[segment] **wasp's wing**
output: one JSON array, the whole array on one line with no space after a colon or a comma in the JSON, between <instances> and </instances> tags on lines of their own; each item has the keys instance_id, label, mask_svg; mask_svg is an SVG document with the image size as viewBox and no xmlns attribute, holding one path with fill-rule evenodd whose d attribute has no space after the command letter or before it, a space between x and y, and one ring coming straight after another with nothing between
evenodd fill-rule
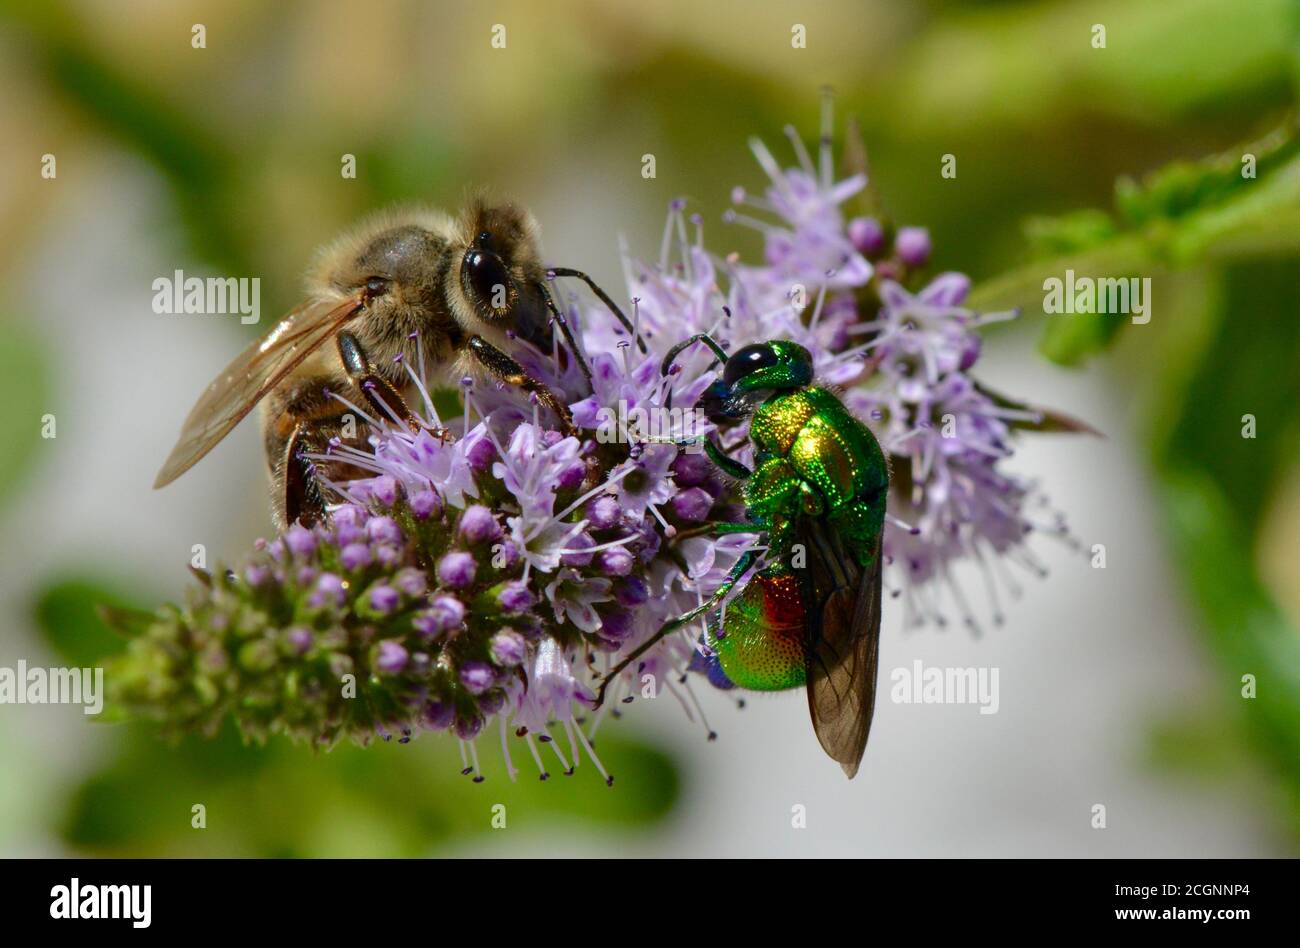
<instances>
[{"instance_id":1,"label":"wasp's wing","mask_svg":"<svg viewBox=\"0 0 1300 948\"><path fill-rule=\"evenodd\" d=\"M289 314L268 334L240 353L207 388L187 417L178 440L155 480L154 487L159 488L173 481L196 463L230 432L235 426L264 396L311 353L332 337L362 306L362 297L358 294L340 301L328 300L306 303Z\"/></svg>"},{"instance_id":2,"label":"wasp's wing","mask_svg":"<svg viewBox=\"0 0 1300 948\"><path fill-rule=\"evenodd\" d=\"M878 537L870 566L864 571L847 552L835 531L820 521L808 519L799 533L807 549L810 587L818 605L810 619L807 652L807 693L812 723L822 747L830 757L839 762L848 777L855 777L866 746L874 709L881 615L882 559Z\"/></svg>"}]
</instances>

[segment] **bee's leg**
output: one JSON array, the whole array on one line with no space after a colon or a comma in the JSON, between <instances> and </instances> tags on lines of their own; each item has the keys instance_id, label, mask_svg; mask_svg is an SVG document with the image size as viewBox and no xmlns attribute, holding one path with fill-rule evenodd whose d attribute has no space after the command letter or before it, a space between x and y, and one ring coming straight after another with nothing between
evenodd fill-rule
<instances>
[{"instance_id":1,"label":"bee's leg","mask_svg":"<svg viewBox=\"0 0 1300 948\"><path fill-rule=\"evenodd\" d=\"M580 433L573 421L572 415L567 406L557 398L544 383L528 375L518 362L476 334L469 339L469 348L475 357L493 376L506 383L533 394L557 416L566 435L582 440Z\"/></svg>"},{"instance_id":2,"label":"bee's leg","mask_svg":"<svg viewBox=\"0 0 1300 948\"><path fill-rule=\"evenodd\" d=\"M422 429L429 430L444 440L450 435L448 429L436 429L424 424L406 402L404 398L394 385L378 373L360 343L351 332L340 332L337 338L337 346L341 361L349 378L381 419L399 420L415 433Z\"/></svg>"},{"instance_id":3,"label":"bee's leg","mask_svg":"<svg viewBox=\"0 0 1300 948\"><path fill-rule=\"evenodd\" d=\"M318 448L307 434L305 424L298 424L286 442L282 460L281 476L276 486L282 485L282 493L272 499L278 521L277 526L282 530L297 521L309 528L326 518L326 504L316 472L314 463L302 455Z\"/></svg>"},{"instance_id":4,"label":"bee's leg","mask_svg":"<svg viewBox=\"0 0 1300 948\"><path fill-rule=\"evenodd\" d=\"M589 385L594 385L591 369L586 360L567 320L562 311L558 308L544 283L537 283L537 287L551 315L551 320L558 325L567 344Z\"/></svg>"},{"instance_id":5,"label":"bee's leg","mask_svg":"<svg viewBox=\"0 0 1300 948\"><path fill-rule=\"evenodd\" d=\"M757 559L757 552L750 550L740 556L713 596L695 609L666 623L648 639L639 646L602 678L593 707L598 708L603 704L607 689L612 682L639 657L668 635L720 606L739 580L753 565Z\"/></svg>"},{"instance_id":6,"label":"bee's leg","mask_svg":"<svg viewBox=\"0 0 1300 948\"><path fill-rule=\"evenodd\" d=\"M587 274L576 269L564 267L549 268L549 273L555 276L570 277L582 280L611 312L635 340L642 354L648 352L646 344L627 317L602 288Z\"/></svg>"}]
</instances>

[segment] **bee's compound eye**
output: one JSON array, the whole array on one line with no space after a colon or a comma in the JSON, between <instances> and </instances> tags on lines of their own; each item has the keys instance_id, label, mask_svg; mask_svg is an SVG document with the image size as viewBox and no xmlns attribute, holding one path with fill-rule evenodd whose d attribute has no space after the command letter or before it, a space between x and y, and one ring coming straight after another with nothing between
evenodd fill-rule
<instances>
[{"instance_id":1,"label":"bee's compound eye","mask_svg":"<svg viewBox=\"0 0 1300 948\"><path fill-rule=\"evenodd\" d=\"M771 345L760 343L747 346L738 350L728 358L723 373L723 381L728 385L732 385L756 371L776 364L779 358Z\"/></svg>"},{"instance_id":2,"label":"bee's compound eye","mask_svg":"<svg viewBox=\"0 0 1300 948\"><path fill-rule=\"evenodd\" d=\"M505 264L496 254L473 248L465 254L462 266L462 284L472 301L481 308L485 307L495 313L503 313L510 309L514 295L512 282Z\"/></svg>"},{"instance_id":3,"label":"bee's compound eye","mask_svg":"<svg viewBox=\"0 0 1300 948\"><path fill-rule=\"evenodd\" d=\"M389 285L389 281L379 277L371 277L367 279L365 286L367 294L372 297L379 296L387 292Z\"/></svg>"}]
</instances>

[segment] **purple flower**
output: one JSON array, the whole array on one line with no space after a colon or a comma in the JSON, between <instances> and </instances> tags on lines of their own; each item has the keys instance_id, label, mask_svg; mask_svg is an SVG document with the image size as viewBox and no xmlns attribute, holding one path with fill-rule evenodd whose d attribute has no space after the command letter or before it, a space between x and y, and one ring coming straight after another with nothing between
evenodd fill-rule
<instances>
[{"instance_id":1,"label":"purple flower","mask_svg":"<svg viewBox=\"0 0 1300 948\"><path fill-rule=\"evenodd\" d=\"M455 721L455 710L452 704L440 701L431 701L423 708L422 722L428 730L440 731L449 729Z\"/></svg>"},{"instance_id":2,"label":"purple flower","mask_svg":"<svg viewBox=\"0 0 1300 948\"><path fill-rule=\"evenodd\" d=\"M407 568L399 571L394 579L394 584L405 596L413 598L423 596L427 588L426 577L422 571L412 568Z\"/></svg>"},{"instance_id":3,"label":"purple flower","mask_svg":"<svg viewBox=\"0 0 1300 948\"><path fill-rule=\"evenodd\" d=\"M377 612L383 614L389 613L396 609L401 599L397 592L391 585L379 584L370 589L370 605Z\"/></svg>"},{"instance_id":4,"label":"purple flower","mask_svg":"<svg viewBox=\"0 0 1300 948\"><path fill-rule=\"evenodd\" d=\"M340 577L331 573L324 573L317 580L314 592L308 601L315 608L328 604L335 605L342 605L346 595L344 585Z\"/></svg>"},{"instance_id":5,"label":"purple flower","mask_svg":"<svg viewBox=\"0 0 1300 948\"><path fill-rule=\"evenodd\" d=\"M629 607L640 605L649 599L649 589L644 579L636 575L629 575L616 585L615 592L616 601L621 605Z\"/></svg>"},{"instance_id":6,"label":"purple flower","mask_svg":"<svg viewBox=\"0 0 1300 948\"><path fill-rule=\"evenodd\" d=\"M714 501L713 496L701 488L693 487L678 493L672 500L674 513L681 519L689 521L702 521L706 519Z\"/></svg>"},{"instance_id":7,"label":"purple flower","mask_svg":"<svg viewBox=\"0 0 1300 948\"><path fill-rule=\"evenodd\" d=\"M602 573L608 576L624 577L632 573L636 562L632 554L622 547L614 547L603 550L599 555L599 566Z\"/></svg>"},{"instance_id":8,"label":"purple flower","mask_svg":"<svg viewBox=\"0 0 1300 948\"><path fill-rule=\"evenodd\" d=\"M565 722L572 720L574 701L590 704L595 695L575 674L572 665L564 655L561 648L553 639L544 638L529 669L527 690L515 715L515 722L529 731L545 734L548 721L552 718Z\"/></svg>"},{"instance_id":9,"label":"purple flower","mask_svg":"<svg viewBox=\"0 0 1300 948\"><path fill-rule=\"evenodd\" d=\"M633 631L633 618L631 613L626 609L619 607L605 607L600 610L601 622L600 635L611 642L620 643L626 641Z\"/></svg>"},{"instance_id":10,"label":"purple flower","mask_svg":"<svg viewBox=\"0 0 1300 948\"><path fill-rule=\"evenodd\" d=\"M492 512L487 508L481 505L476 504L467 507L461 517L459 528L461 534L468 542L476 544L495 539L501 536L501 529Z\"/></svg>"},{"instance_id":11,"label":"purple flower","mask_svg":"<svg viewBox=\"0 0 1300 948\"><path fill-rule=\"evenodd\" d=\"M311 649L314 639L313 633L310 629L300 626L289 628L286 633L286 640L297 655L304 655Z\"/></svg>"},{"instance_id":12,"label":"purple flower","mask_svg":"<svg viewBox=\"0 0 1300 948\"><path fill-rule=\"evenodd\" d=\"M692 453L684 451L678 454L673 464L674 479L677 485L685 488L702 486L711 479L714 474L714 467L711 461L702 452Z\"/></svg>"},{"instance_id":13,"label":"purple flower","mask_svg":"<svg viewBox=\"0 0 1300 948\"><path fill-rule=\"evenodd\" d=\"M471 469L478 472L485 472L489 470L496 457L496 451L489 438L480 438L473 443L468 450L466 456Z\"/></svg>"},{"instance_id":14,"label":"purple flower","mask_svg":"<svg viewBox=\"0 0 1300 948\"><path fill-rule=\"evenodd\" d=\"M500 629L492 638L490 644L490 653L494 662L504 667L514 667L523 663L527 655L527 642L523 635L510 627Z\"/></svg>"},{"instance_id":15,"label":"purple flower","mask_svg":"<svg viewBox=\"0 0 1300 948\"><path fill-rule=\"evenodd\" d=\"M409 502L412 512L416 518L422 520L427 519L440 513L442 509L442 502L438 495L432 490L425 489L418 491L412 495Z\"/></svg>"},{"instance_id":16,"label":"purple flower","mask_svg":"<svg viewBox=\"0 0 1300 948\"><path fill-rule=\"evenodd\" d=\"M480 695L492 687L495 682L496 673L488 663L479 661L468 661L461 666L458 679L471 695Z\"/></svg>"},{"instance_id":17,"label":"purple flower","mask_svg":"<svg viewBox=\"0 0 1300 948\"><path fill-rule=\"evenodd\" d=\"M463 589L473 584L477 567L473 556L468 553L457 551L446 554L437 564L437 575L442 584L453 589Z\"/></svg>"},{"instance_id":18,"label":"purple flower","mask_svg":"<svg viewBox=\"0 0 1300 948\"><path fill-rule=\"evenodd\" d=\"M301 558L310 557L316 549L316 539L311 531L295 523L286 532L284 536L285 545L293 555Z\"/></svg>"},{"instance_id":19,"label":"purple flower","mask_svg":"<svg viewBox=\"0 0 1300 948\"><path fill-rule=\"evenodd\" d=\"M387 640L379 643L375 663L376 667L381 673L391 675L400 674L405 668L409 659L409 655L406 649L396 641Z\"/></svg>"},{"instance_id":20,"label":"purple flower","mask_svg":"<svg viewBox=\"0 0 1300 948\"><path fill-rule=\"evenodd\" d=\"M584 577L574 569L566 568L559 572L558 577L546 587L546 595L552 606L556 621L568 620L584 632L595 632L600 626L600 619L594 607L596 603L608 601L611 584L609 579Z\"/></svg>"},{"instance_id":21,"label":"purple flower","mask_svg":"<svg viewBox=\"0 0 1300 948\"><path fill-rule=\"evenodd\" d=\"M441 594L433 598L428 608L415 617L413 623L417 629L427 637L435 637L458 628L462 625L466 612L464 604L454 596Z\"/></svg>"},{"instance_id":22,"label":"purple flower","mask_svg":"<svg viewBox=\"0 0 1300 948\"><path fill-rule=\"evenodd\" d=\"M616 498L608 495L602 495L591 502L587 508L587 516L591 526L596 529L608 529L617 525L622 518L622 510Z\"/></svg>"},{"instance_id":23,"label":"purple flower","mask_svg":"<svg viewBox=\"0 0 1300 948\"><path fill-rule=\"evenodd\" d=\"M371 548L363 543L350 543L340 551L340 561L344 568L351 572L359 570L369 565L372 559Z\"/></svg>"},{"instance_id":24,"label":"purple flower","mask_svg":"<svg viewBox=\"0 0 1300 948\"><path fill-rule=\"evenodd\" d=\"M902 261L910 267L921 267L928 261L931 251L931 244L928 229L921 227L905 227L898 230L895 240L895 250Z\"/></svg>"},{"instance_id":25,"label":"purple flower","mask_svg":"<svg viewBox=\"0 0 1300 948\"><path fill-rule=\"evenodd\" d=\"M873 217L856 217L849 222L847 233L852 244L859 252L870 258L876 256L884 249L885 237L884 229L879 221Z\"/></svg>"},{"instance_id":26,"label":"purple flower","mask_svg":"<svg viewBox=\"0 0 1300 948\"><path fill-rule=\"evenodd\" d=\"M373 517L366 524L366 534L372 541L397 544L403 540L401 531L396 522L387 516Z\"/></svg>"},{"instance_id":27,"label":"purple flower","mask_svg":"<svg viewBox=\"0 0 1300 948\"><path fill-rule=\"evenodd\" d=\"M561 559L561 563L566 566L580 567L590 565L594 556L593 550L597 544L588 533L584 531L576 534L568 542L568 551L564 553Z\"/></svg>"},{"instance_id":28,"label":"purple flower","mask_svg":"<svg viewBox=\"0 0 1300 948\"><path fill-rule=\"evenodd\" d=\"M634 522L640 520L648 510L666 502L673 496L672 467L677 455L677 450L673 445L651 444L645 446L639 458L631 459L615 469L611 478L618 477L615 497L623 514Z\"/></svg>"},{"instance_id":29,"label":"purple flower","mask_svg":"<svg viewBox=\"0 0 1300 948\"><path fill-rule=\"evenodd\" d=\"M535 599L526 582L515 580L505 584L498 594L498 602L502 609L507 612L516 613L528 611L535 603Z\"/></svg>"}]
</instances>

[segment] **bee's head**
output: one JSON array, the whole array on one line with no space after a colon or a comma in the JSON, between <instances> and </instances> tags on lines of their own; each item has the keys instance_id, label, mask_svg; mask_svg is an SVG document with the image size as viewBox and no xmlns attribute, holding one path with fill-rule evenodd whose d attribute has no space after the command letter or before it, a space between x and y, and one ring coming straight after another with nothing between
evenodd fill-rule
<instances>
[{"instance_id":1,"label":"bee's head","mask_svg":"<svg viewBox=\"0 0 1300 948\"><path fill-rule=\"evenodd\" d=\"M460 259L454 262L456 274L448 293L455 308L481 322L511 329L520 336L542 347L549 348L549 316L543 295L544 270L541 266L537 244L537 223L529 212L513 204L490 205L480 200L470 204L459 222L460 244L456 249Z\"/></svg>"},{"instance_id":2,"label":"bee's head","mask_svg":"<svg viewBox=\"0 0 1300 948\"><path fill-rule=\"evenodd\" d=\"M550 347L548 313L542 288L545 277L537 247L537 225L529 212L513 204L490 205L477 199L457 218L421 208L401 208L377 214L323 250L308 277L308 292L316 296L362 292L377 325L394 327L399 336L426 327L432 317L444 333L459 327L463 333L510 330L548 351Z\"/></svg>"},{"instance_id":3,"label":"bee's head","mask_svg":"<svg viewBox=\"0 0 1300 948\"><path fill-rule=\"evenodd\" d=\"M724 366L722 377L714 381L701 396L698 405L712 423L725 425L745 418L759 405L778 392L803 388L811 383L813 376L812 355L803 347L790 341L773 341L745 346L729 356Z\"/></svg>"}]
</instances>

